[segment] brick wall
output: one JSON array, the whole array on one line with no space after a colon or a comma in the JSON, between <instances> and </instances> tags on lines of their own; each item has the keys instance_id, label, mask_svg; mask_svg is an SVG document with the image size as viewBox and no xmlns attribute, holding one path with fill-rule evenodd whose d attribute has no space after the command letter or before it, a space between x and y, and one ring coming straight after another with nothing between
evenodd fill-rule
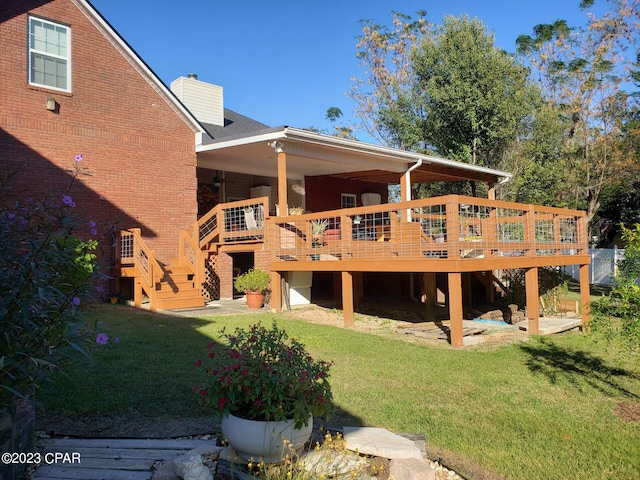
<instances>
[{"instance_id":1,"label":"brick wall","mask_svg":"<svg viewBox=\"0 0 640 480\"><path fill-rule=\"evenodd\" d=\"M196 158L193 131L147 80L70 0L35 1L5 0L0 3L0 77L2 81L0 92L0 170L18 172L11 185L14 191L27 196L46 190L65 190L71 182L75 154L85 155L80 165L90 176L81 176L72 188L71 194L83 219L96 221L101 234L115 224L122 228L139 227L146 239L163 262L177 256L178 230L190 227L197 218ZM27 63L28 13L71 27L72 73L72 92L67 93L28 86ZM49 97L55 99L60 108L54 113L45 108ZM107 236L104 242L108 249L112 241Z\"/></svg>"},{"instance_id":2,"label":"brick wall","mask_svg":"<svg viewBox=\"0 0 640 480\"><path fill-rule=\"evenodd\" d=\"M218 274L220 281L220 298L227 299L233 298L233 258L228 254L224 252L218 252Z\"/></svg>"},{"instance_id":3,"label":"brick wall","mask_svg":"<svg viewBox=\"0 0 640 480\"><path fill-rule=\"evenodd\" d=\"M356 195L357 206L362 206L361 199L361 194L366 193L379 193L381 196L381 202L386 203L388 199L387 185L378 183L358 181L333 177L321 176L305 177L306 203L306 209L312 212L318 212L328 210L341 209L341 194L351 194Z\"/></svg>"}]
</instances>

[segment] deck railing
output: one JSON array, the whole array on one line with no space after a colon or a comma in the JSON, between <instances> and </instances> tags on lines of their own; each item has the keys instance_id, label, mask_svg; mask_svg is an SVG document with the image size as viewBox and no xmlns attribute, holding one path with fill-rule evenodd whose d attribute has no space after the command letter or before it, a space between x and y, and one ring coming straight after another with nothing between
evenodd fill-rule
<instances>
[{"instance_id":1,"label":"deck railing","mask_svg":"<svg viewBox=\"0 0 640 480\"><path fill-rule=\"evenodd\" d=\"M584 254L587 248L586 227L586 215L581 211L489 200L455 195L434 198L292 216L271 218L266 222L267 228L266 247L273 252L275 261L367 259L378 260L401 258L463 259L496 257L533 257Z\"/></svg>"},{"instance_id":2,"label":"deck railing","mask_svg":"<svg viewBox=\"0 0 640 480\"><path fill-rule=\"evenodd\" d=\"M268 197L259 197L250 199L220 204L199 219L195 227L195 238L199 238L199 245L201 249L209 243L224 244L242 243L260 241L264 241L264 225L269 208Z\"/></svg>"}]
</instances>

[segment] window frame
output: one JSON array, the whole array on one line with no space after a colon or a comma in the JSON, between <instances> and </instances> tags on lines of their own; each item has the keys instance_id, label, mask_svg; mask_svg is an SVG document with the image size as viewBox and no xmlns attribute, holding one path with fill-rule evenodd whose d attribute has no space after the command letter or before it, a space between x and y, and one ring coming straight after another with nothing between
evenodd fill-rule
<instances>
[{"instance_id":1,"label":"window frame","mask_svg":"<svg viewBox=\"0 0 640 480\"><path fill-rule=\"evenodd\" d=\"M341 193L341 208L353 208L357 207L357 197L355 194L345 193ZM345 199L349 199L350 204L352 200L353 205L345 206Z\"/></svg>"},{"instance_id":2,"label":"window frame","mask_svg":"<svg viewBox=\"0 0 640 480\"><path fill-rule=\"evenodd\" d=\"M37 16L29 15L27 25L27 74L28 84L32 86L61 92L72 93L72 51L71 28L69 25L53 21L43 18ZM43 24L47 24L59 28L64 29L66 33L66 56L57 55L44 51L38 50L32 47L32 29L33 21L41 22ZM66 61L66 77L67 81L66 88L62 88L37 82L33 78L32 72L33 54L37 54L46 57Z\"/></svg>"}]
</instances>

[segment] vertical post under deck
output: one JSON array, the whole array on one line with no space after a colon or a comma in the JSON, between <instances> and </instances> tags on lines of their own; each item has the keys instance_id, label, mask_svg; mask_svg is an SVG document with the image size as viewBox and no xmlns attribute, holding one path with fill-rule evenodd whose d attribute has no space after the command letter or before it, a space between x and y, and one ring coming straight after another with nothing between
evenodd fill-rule
<instances>
[{"instance_id":1,"label":"vertical post under deck","mask_svg":"<svg viewBox=\"0 0 640 480\"><path fill-rule=\"evenodd\" d=\"M353 272L341 271L342 287L342 301L344 325L346 327L352 327L354 319L354 311L353 288Z\"/></svg>"},{"instance_id":2,"label":"vertical post under deck","mask_svg":"<svg viewBox=\"0 0 640 480\"><path fill-rule=\"evenodd\" d=\"M270 302L272 311L276 313L282 313L282 290L281 286L282 274L277 271L270 271L271 287L271 293Z\"/></svg>"},{"instance_id":3,"label":"vertical post under deck","mask_svg":"<svg viewBox=\"0 0 640 480\"><path fill-rule=\"evenodd\" d=\"M463 346L463 311L462 288L462 282L461 273L457 272L450 272L448 275L449 302L450 330L450 340L452 346Z\"/></svg>"},{"instance_id":4,"label":"vertical post under deck","mask_svg":"<svg viewBox=\"0 0 640 480\"><path fill-rule=\"evenodd\" d=\"M435 310L437 290L436 281L436 274L432 272L424 272L423 275L423 290L424 298L426 305L426 321L435 321Z\"/></svg>"},{"instance_id":5,"label":"vertical post under deck","mask_svg":"<svg viewBox=\"0 0 640 480\"><path fill-rule=\"evenodd\" d=\"M583 329L588 328L590 317L590 294L589 271L589 264L584 265L580 265L579 270L580 294L581 314Z\"/></svg>"},{"instance_id":6,"label":"vertical post under deck","mask_svg":"<svg viewBox=\"0 0 640 480\"><path fill-rule=\"evenodd\" d=\"M530 334L539 334L539 294L538 271L537 267L526 269L525 274L526 298L526 302L528 321L528 330Z\"/></svg>"}]
</instances>

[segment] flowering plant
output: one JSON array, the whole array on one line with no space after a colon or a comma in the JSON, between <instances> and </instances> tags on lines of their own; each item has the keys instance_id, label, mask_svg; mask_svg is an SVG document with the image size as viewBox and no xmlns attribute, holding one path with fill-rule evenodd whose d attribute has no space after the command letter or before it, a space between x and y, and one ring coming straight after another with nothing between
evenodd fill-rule
<instances>
[{"instance_id":1,"label":"flowering plant","mask_svg":"<svg viewBox=\"0 0 640 480\"><path fill-rule=\"evenodd\" d=\"M205 357L196 361L196 366L203 369L207 379L206 384L194 387L201 405L214 408L221 418L230 414L252 420L275 421L294 420L295 428L303 427L312 415L329 417L333 410L331 389L328 380L328 374L331 363L315 360L307 353L303 344L287 335L286 330L278 328L275 321L270 330L258 323L245 329L236 328L232 335L222 330L222 338L226 340L226 344L213 342L208 345Z\"/></svg>"},{"instance_id":2,"label":"flowering plant","mask_svg":"<svg viewBox=\"0 0 640 480\"><path fill-rule=\"evenodd\" d=\"M64 191L31 192L31 196L24 198L16 194L9 181L22 172L12 172L0 167L0 328L0 413L11 408L19 399L35 395L38 385L47 375L63 366L63 360L72 350L87 354L88 337L84 331L79 311L84 300L89 297L95 280L100 271L96 253L98 241L88 237L88 232L94 237L95 221L87 222L74 212L76 205L71 195L73 183L82 172L78 164L84 158L77 154L70 186Z\"/></svg>"}]
</instances>

